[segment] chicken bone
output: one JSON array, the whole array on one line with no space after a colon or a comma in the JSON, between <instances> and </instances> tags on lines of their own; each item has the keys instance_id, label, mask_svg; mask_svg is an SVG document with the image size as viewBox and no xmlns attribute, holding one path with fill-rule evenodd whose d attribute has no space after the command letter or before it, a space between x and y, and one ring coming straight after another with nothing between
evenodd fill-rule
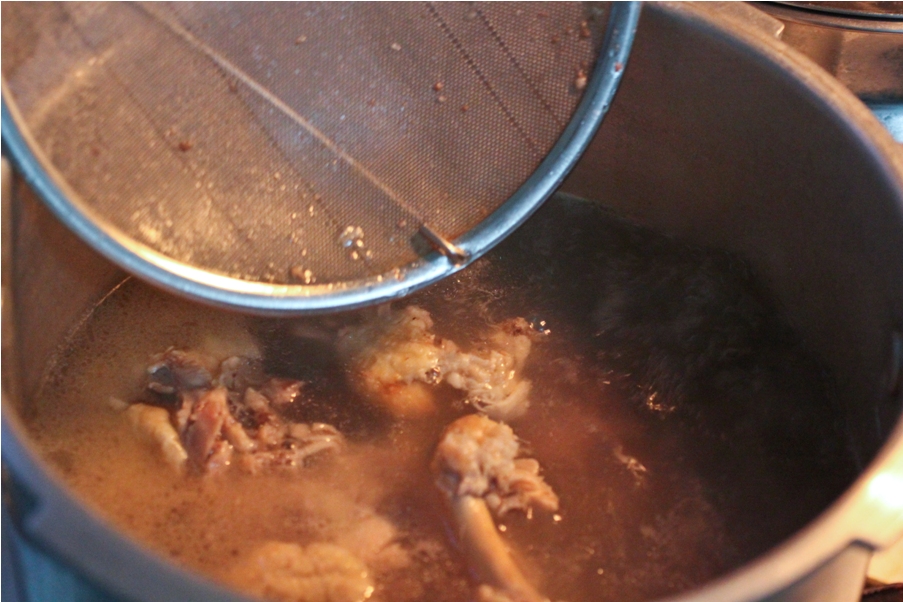
<instances>
[{"instance_id":1,"label":"chicken bone","mask_svg":"<svg viewBox=\"0 0 903 602\"><path fill-rule=\"evenodd\" d=\"M552 511L558 509L558 497L538 474L540 465L533 459L518 459L519 444L510 427L477 414L462 417L449 426L438 446L432 465L438 487L446 495L453 517L459 544L481 583L477 593L481 600L504 600L510 602L542 602L546 600L524 576L499 533L492 516L493 512L500 516L513 509L524 510L529 515L534 505Z\"/></svg>"},{"instance_id":2,"label":"chicken bone","mask_svg":"<svg viewBox=\"0 0 903 602\"><path fill-rule=\"evenodd\" d=\"M284 419L280 414L300 396L304 382L267 376L258 357L231 356L219 363L203 353L170 348L152 358L152 364L148 369L148 390L157 396L152 398L153 404L137 403L126 405L125 410L138 431L159 445L167 462L180 471L187 465L199 472L213 472L235 463L252 474L273 467L296 467L304 465L307 458L327 452L340 450L344 445L344 437L331 425L320 423L296 423Z\"/></svg>"}]
</instances>

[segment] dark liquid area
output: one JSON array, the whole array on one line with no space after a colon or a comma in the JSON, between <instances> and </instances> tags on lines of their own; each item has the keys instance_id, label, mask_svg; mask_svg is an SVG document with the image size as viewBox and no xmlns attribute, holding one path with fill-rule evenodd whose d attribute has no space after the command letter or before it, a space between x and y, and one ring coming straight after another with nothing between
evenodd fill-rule
<instances>
[{"instance_id":1,"label":"dark liquid area","mask_svg":"<svg viewBox=\"0 0 903 602\"><path fill-rule=\"evenodd\" d=\"M841 444L830 378L816 358L805 350L741 259L720 252L687 246L631 224L590 203L557 199L483 261L395 306L419 305L432 313L436 333L466 347L492 325L520 315L548 334L533 345L524 373L533 383L530 410L510 425L561 500L559 513L511 514L498 521L524 570L550 600L642 601L695 587L748 561L795 532L833 501L856 475L854 463ZM402 544L414 560L408 568L383 574L374 595L381 599L462 600L473 595L466 562L450 539L445 510L428 468L435 445L448 422L471 411L457 391L442 387L438 413L422 421L395 420L356 396L330 342L339 327L367 319L371 312L289 321L247 319L190 305L130 282L111 294L75 336L29 419L36 437L79 494L143 542L216 578L248 542L275 538L305 544L334 533L341 520L325 519L313 490L329 488L375 508L398 528ZM310 382L295 419L333 423L352 443L351 459L313 465L292 477L233 475L212 479L178 477L161 468L104 403L107 396L132 397L149 355L171 346L195 347L211 332L224 339L249 331L259 340L268 372ZM129 495L142 497L142 504L121 500Z\"/></svg>"}]
</instances>

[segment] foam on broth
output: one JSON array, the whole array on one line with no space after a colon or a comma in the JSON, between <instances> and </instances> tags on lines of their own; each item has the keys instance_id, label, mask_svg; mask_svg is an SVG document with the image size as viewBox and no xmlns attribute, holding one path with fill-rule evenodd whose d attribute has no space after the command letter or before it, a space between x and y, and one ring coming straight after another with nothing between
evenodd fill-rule
<instances>
[{"instance_id":1,"label":"foam on broth","mask_svg":"<svg viewBox=\"0 0 903 602\"><path fill-rule=\"evenodd\" d=\"M740 264L635 227L598 208L560 203L543 210L544 222L532 221L479 264L398 305L417 304L433 313L436 333L466 345L493 323L521 315L551 333L533 347L525 372L534 384L529 412L511 424L562 501L558 514L509 515L498 522L523 568L550 599L640 601L693 588L753 558L801 527L839 494L853 477L854 467L841 446L811 442L834 439L830 386L819 363L801 349L748 274L730 274ZM285 321L246 318L181 301L130 281L101 303L59 356L51 377L27 411L26 422L45 456L77 495L118 527L165 556L214 579L227 582L234 562L263 541L342 541L361 507L371 507L394 524L412 564L401 570L379 570L374 598L388 600L464 600L474 592L465 561L449 538L446 511L428 466L443 426L471 410L452 389L441 391L442 410L426 421L396 422L365 405L340 378L321 391L323 402L307 419L330 421L350 438L349 451L291 474L250 475L236 472L202 478L175 475L109 406L109 398L136 399L149 356L168 348L218 348L236 354L259 341L270 372L302 378L318 358L297 334L313 328L331 330L368 314ZM737 329L698 317L726 304ZM695 336L705 340L697 358L674 342ZM744 352L739 341L763 346L764 351Z\"/></svg>"}]
</instances>

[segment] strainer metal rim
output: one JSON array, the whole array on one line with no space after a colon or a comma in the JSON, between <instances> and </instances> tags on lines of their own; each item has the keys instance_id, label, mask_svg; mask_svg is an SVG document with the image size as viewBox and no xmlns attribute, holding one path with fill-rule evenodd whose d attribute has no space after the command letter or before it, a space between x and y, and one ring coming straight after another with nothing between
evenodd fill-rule
<instances>
[{"instance_id":1,"label":"strainer metal rim","mask_svg":"<svg viewBox=\"0 0 903 602\"><path fill-rule=\"evenodd\" d=\"M2 146L17 170L60 221L102 255L126 271L154 285L188 298L223 308L273 316L326 313L354 309L403 297L462 269L486 253L528 219L559 185L588 145L612 102L627 63L640 15L641 1L612 2L604 39L597 62L580 103L562 134L539 166L511 197L473 229L451 242L467 254L465 261L456 261L436 251L390 273L339 283L302 285L253 282L211 273L170 258L127 236L90 208L71 187L43 153L27 129L4 79L2 83Z\"/></svg>"}]
</instances>

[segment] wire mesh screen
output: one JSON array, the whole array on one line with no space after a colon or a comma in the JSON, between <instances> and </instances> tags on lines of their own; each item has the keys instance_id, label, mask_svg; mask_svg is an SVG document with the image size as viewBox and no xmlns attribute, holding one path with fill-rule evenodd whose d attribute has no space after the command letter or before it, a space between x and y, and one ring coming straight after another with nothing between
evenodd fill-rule
<instances>
[{"instance_id":1,"label":"wire mesh screen","mask_svg":"<svg viewBox=\"0 0 903 602\"><path fill-rule=\"evenodd\" d=\"M38 146L83 201L109 227L168 258L216 274L256 283L334 284L382 275L417 260L433 250L421 234L426 229L450 241L469 231L511 197L547 155L574 114L598 54L607 21L606 6L573 3L200 3L3 3L3 72L7 87Z\"/></svg>"}]
</instances>

